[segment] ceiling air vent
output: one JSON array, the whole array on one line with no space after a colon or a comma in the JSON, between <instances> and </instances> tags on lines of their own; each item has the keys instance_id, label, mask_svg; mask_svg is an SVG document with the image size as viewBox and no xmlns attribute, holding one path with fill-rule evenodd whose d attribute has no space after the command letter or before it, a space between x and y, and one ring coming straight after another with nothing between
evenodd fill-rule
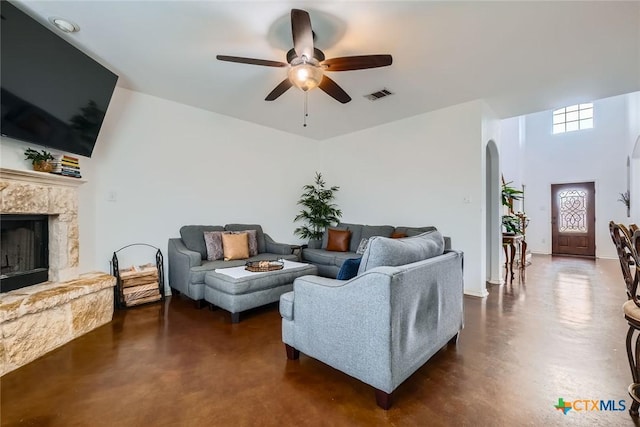
<instances>
[{"instance_id":1,"label":"ceiling air vent","mask_svg":"<svg viewBox=\"0 0 640 427\"><path fill-rule=\"evenodd\" d=\"M374 101L387 96L393 95L393 93L388 90L386 88L379 91L366 95L365 94L365 98L370 99L368 100Z\"/></svg>"}]
</instances>

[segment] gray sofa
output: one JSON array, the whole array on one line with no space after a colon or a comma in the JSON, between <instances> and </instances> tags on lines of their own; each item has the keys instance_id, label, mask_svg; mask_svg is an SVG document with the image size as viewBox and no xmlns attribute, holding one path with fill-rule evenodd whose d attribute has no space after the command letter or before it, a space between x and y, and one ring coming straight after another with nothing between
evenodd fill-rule
<instances>
[{"instance_id":1,"label":"gray sofa","mask_svg":"<svg viewBox=\"0 0 640 427\"><path fill-rule=\"evenodd\" d=\"M436 231L409 238L399 239L372 237L362 257L357 276L350 280L343 281L314 276L304 276L294 281L294 290L280 297L280 311L282 318L282 337L289 359L298 359L300 351L374 387L378 405L386 410L391 406L391 393L447 343L455 343L459 332L463 327L463 253L455 250L444 250L444 242L441 234Z\"/></svg>"},{"instance_id":2,"label":"gray sofa","mask_svg":"<svg viewBox=\"0 0 640 427\"><path fill-rule=\"evenodd\" d=\"M252 224L228 224L224 226L198 225L187 225L180 228L180 238L172 238L168 240L169 283L173 293L177 294L181 293L194 300L198 308L204 307L205 274L218 268L234 267L244 265L247 261L280 259L297 260L297 256L292 254L293 250L291 245L276 242L265 233L260 225ZM219 260L207 261L207 251L204 236L204 231L241 231L243 230L257 230L258 255L245 260L235 260L227 261Z\"/></svg>"},{"instance_id":3,"label":"gray sofa","mask_svg":"<svg viewBox=\"0 0 640 427\"><path fill-rule=\"evenodd\" d=\"M320 276L331 278L336 278L344 260L361 257L356 252L362 239L368 239L373 236L391 237L395 233L399 233L404 234L409 237L415 236L428 231L435 231L436 227L431 226L421 227L410 227L402 226L396 227L388 225L371 225L344 223L340 223L336 226L331 228L351 230L351 238L348 252L343 252L327 251L328 233L325 231L320 248L316 248L309 246L302 249L301 256L302 261L316 265ZM451 243L449 237L444 237L445 243L445 249L451 249Z\"/></svg>"}]
</instances>

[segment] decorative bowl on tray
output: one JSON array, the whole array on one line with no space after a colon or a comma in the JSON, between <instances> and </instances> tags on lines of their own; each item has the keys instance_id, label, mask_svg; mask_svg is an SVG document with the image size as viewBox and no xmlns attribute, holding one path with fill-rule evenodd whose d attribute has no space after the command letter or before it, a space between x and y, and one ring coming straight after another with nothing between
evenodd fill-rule
<instances>
[{"instance_id":1,"label":"decorative bowl on tray","mask_svg":"<svg viewBox=\"0 0 640 427\"><path fill-rule=\"evenodd\" d=\"M270 260L263 260L261 261L250 261L246 263L245 270L253 272L262 272L273 271L283 269L284 265L284 261Z\"/></svg>"}]
</instances>

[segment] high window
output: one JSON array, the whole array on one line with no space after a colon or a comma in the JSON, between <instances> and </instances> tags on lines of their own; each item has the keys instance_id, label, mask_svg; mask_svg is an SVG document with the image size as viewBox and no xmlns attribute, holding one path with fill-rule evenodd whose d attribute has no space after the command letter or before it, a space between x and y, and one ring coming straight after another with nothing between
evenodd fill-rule
<instances>
[{"instance_id":1,"label":"high window","mask_svg":"<svg viewBox=\"0 0 640 427\"><path fill-rule=\"evenodd\" d=\"M593 103L583 103L574 105L559 109L553 111L553 134L561 133L578 130L593 128Z\"/></svg>"}]
</instances>

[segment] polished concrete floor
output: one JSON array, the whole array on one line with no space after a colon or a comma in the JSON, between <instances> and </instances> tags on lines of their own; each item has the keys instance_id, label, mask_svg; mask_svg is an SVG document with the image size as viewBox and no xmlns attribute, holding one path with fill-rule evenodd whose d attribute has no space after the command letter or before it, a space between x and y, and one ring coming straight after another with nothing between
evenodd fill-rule
<instances>
[{"instance_id":1,"label":"polished concrete floor","mask_svg":"<svg viewBox=\"0 0 640 427\"><path fill-rule=\"evenodd\" d=\"M618 261L534 256L524 279L518 277L511 283L490 288L487 299L465 297L465 327L456 346L445 347L395 391L393 406L388 412L376 407L373 388L302 354L298 361L287 361L280 337L280 318L275 304L249 312L238 324L230 324L229 314L221 310L197 310L182 297L171 297L164 303L116 312L112 322L1 378L1 426L263 426L325 425L330 426L521 426L582 425L623 426L636 424L626 411L570 411L565 415L554 407L562 397L566 403L581 400L615 400L631 405L626 390L631 378L626 357L625 338L627 327L620 309L626 297Z\"/></svg>"}]
</instances>

